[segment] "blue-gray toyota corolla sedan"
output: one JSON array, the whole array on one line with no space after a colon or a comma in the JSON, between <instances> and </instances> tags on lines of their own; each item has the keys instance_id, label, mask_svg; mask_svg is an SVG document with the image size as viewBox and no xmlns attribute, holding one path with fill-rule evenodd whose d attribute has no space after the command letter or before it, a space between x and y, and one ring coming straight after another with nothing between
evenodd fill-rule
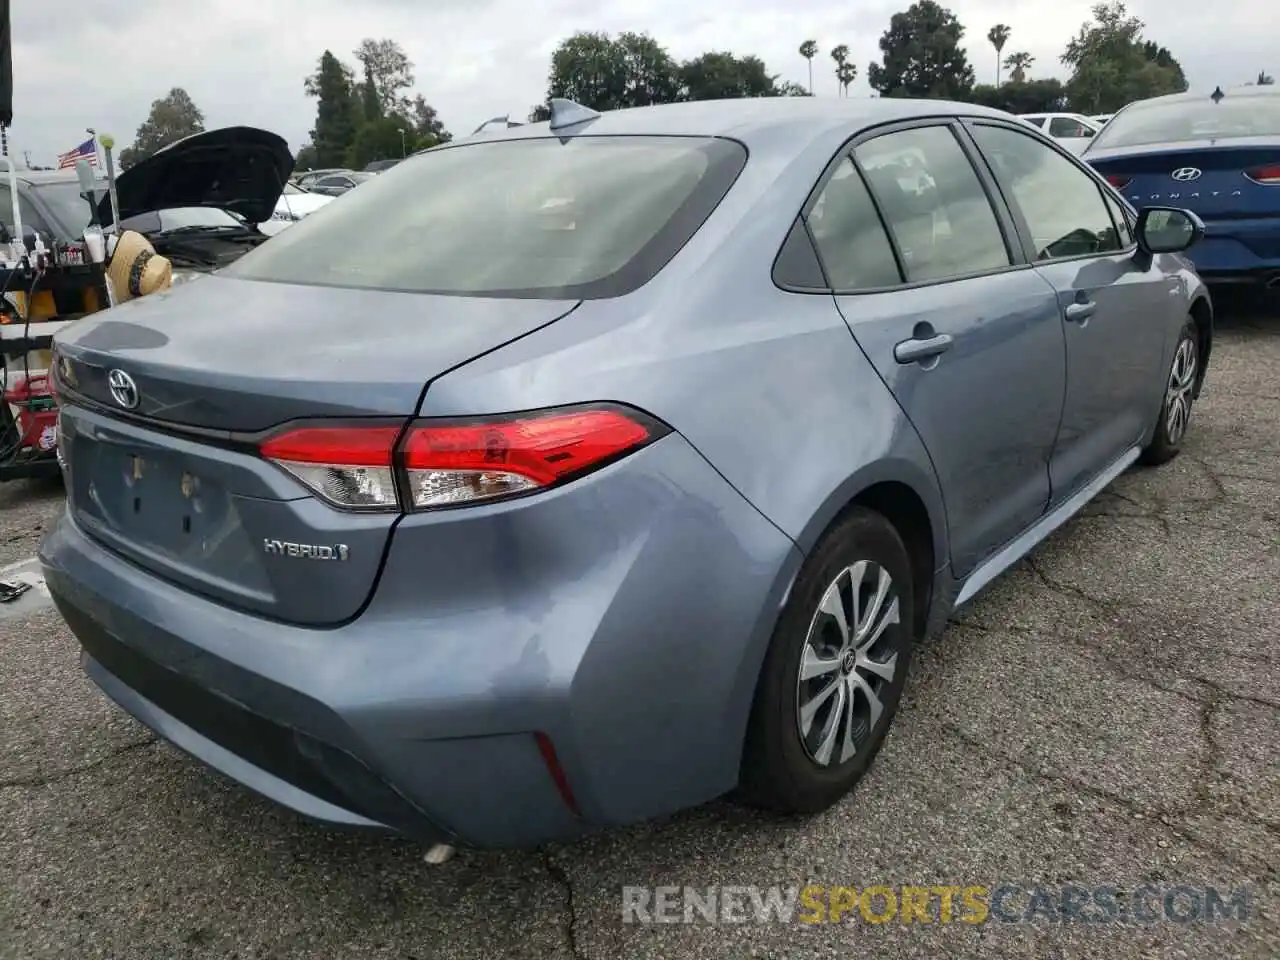
<instances>
[{"instance_id":1,"label":"blue-gray toyota corolla sedan","mask_svg":"<svg viewBox=\"0 0 1280 960\"><path fill-rule=\"evenodd\" d=\"M1135 210L1087 166L1008 114L939 102L789 98L670 105L604 114L556 101L550 122L506 129L414 156L208 278L82 320L58 337L54 366L68 507L40 548L49 589L81 644L86 672L120 706L189 754L277 802L322 821L395 830L430 842L495 846L535 843L667 813L733 791L775 811L817 812L844 797L870 765L897 708L915 644L1136 461L1161 463L1179 452L1213 341L1211 303L1184 252L1203 232L1194 214L1168 207Z\"/></svg>"}]
</instances>

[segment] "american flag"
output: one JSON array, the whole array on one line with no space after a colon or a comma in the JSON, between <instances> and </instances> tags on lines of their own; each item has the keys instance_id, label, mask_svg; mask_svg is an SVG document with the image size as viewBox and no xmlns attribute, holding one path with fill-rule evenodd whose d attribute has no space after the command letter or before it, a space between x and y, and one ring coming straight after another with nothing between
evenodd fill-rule
<instances>
[{"instance_id":1,"label":"american flag","mask_svg":"<svg viewBox=\"0 0 1280 960\"><path fill-rule=\"evenodd\" d=\"M98 162L97 147L94 139L88 139L71 151L60 155L58 159L58 169L65 169L74 167L78 160L83 159L91 166L97 166Z\"/></svg>"}]
</instances>

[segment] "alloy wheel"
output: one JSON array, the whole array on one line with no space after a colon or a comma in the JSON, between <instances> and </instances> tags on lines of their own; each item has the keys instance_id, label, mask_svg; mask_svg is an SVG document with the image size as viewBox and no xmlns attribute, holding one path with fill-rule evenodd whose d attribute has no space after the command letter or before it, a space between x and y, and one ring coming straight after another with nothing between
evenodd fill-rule
<instances>
[{"instance_id":1,"label":"alloy wheel","mask_svg":"<svg viewBox=\"0 0 1280 960\"><path fill-rule=\"evenodd\" d=\"M883 695L896 674L900 636L900 602L892 577L885 568L871 561L860 561L841 571L826 589L808 631L799 669L797 700L797 720L801 742L810 759L819 766L828 767L849 761L869 740L884 710Z\"/></svg>"},{"instance_id":2,"label":"alloy wheel","mask_svg":"<svg viewBox=\"0 0 1280 960\"><path fill-rule=\"evenodd\" d=\"M1191 413L1192 399L1197 370L1197 353L1194 339L1187 337L1180 342L1176 351L1171 370L1166 395L1166 433L1169 444L1177 445L1186 433Z\"/></svg>"}]
</instances>

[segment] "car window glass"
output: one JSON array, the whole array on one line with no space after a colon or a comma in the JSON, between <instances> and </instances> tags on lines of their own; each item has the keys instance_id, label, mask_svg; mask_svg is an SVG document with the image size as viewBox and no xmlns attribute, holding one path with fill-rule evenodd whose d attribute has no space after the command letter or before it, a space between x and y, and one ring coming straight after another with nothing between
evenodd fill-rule
<instances>
[{"instance_id":1,"label":"car window glass","mask_svg":"<svg viewBox=\"0 0 1280 960\"><path fill-rule=\"evenodd\" d=\"M1134 243L1131 220L1123 207L1115 198L1104 191L1104 198L1112 216L1113 221L1118 229L1121 245L1126 248Z\"/></svg>"},{"instance_id":2,"label":"car window glass","mask_svg":"<svg viewBox=\"0 0 1280 960\"><path fill-rule=\"evenodd\" d=\"M1024 120L1033 125L1041 128L1044 126L1045 118L1041 117L1025 117Z\"/></svg>"},{"instance_id":3,"label":"car window glass","mask_svg":"<svg viewBox=\"0 0 1280 960\"><path fill-rule=\"evenodd\" d=\"M1280 96L1261 92L1269 87L1255 88L1255 93L1240 92L1226 97L1219 102L1208 96L1151 99L1134 103L1113 117L1104 127L1095 143L1095 149L1107 149L1181 141L1212 139L1221 141L1237 138L1271 138L1280 136Z\"/></svg>"},{"instance_id":4,"label":"car window glass","mask_svg":"<svg viewBox=\"0 0 1280 960\"><path fill-rule=\"evenodd\" d=\"M341 186L345 183L344 179L340 177L327 177L319 181L320 186L330 187Z\"/></svg>"},{"instance_id":5,"label":"car window glass","mask_svg":"<svg viewBox=\"0 0 1280 960\"><path fill-rule=\"evenodd\" d=\"M981 149L1006 188L1013 193L1009 199L1020 208L1029 228L1038 261L1118 251L1123 247L1097 182L1054 149L1033 137L1009 128L978 124L973 127L973 134Z\"/></svg>"},{"instance_id":6,"label":"car window glass","mask_svg":"<svg viewBox=\"0 0 1280 960\"><path fill-rule=\"evenodd\" d=\"M773 275L776 282L785 288L808 290L826 290L830 288L802 217L798 217L775 261Z\"/></svg>"},{"instance_id":7,"label":"car window glass","mask_svg":"<svg viewBox=\"0 0 1280 960\"><path fill-rule=\"evenodd\" d=\"M31 227L47 239L53 236L49 225L24 195L19 191L19 208L24 228ZM0 220L8 231L13 234L13 219L11 194L9 186L0 186ZM88 210L87 205L85 205L86 221Z\"/></svg>"},{"instance_id":8,"label":"car window glass","mask_svg":"<svg viewBox=\"0 0 1280 960\"><path fill-rule=\"evenodd\" d=\"M841 162L820 195L809 215L808 222L831 286L838 292L892 286L901 283L901 277L890 241L864 183L848 157Z\"/></svg>"},{"instance_id":9,"label":"car window glass","mask_svg":"<svg viewBox=\"0 0 1280 960\"><path fill-rule=\"evenodd\" d=\"M735 182L748 158L742 143L720 137L616 136L497 140L463 143L428 152L366 180L318 218L308 218L226 267L229 275L280 282L488 297L600 299L620 296L648 282L691 239Z\"/></svg>"},{"instance_id":10,"label":"car window glass","mask_svg":"<svg viewBox=\"0 0 1280 960\"><path fill-rule=\"evenodd\" d=\"M980 180L951 130L943 125L905 130L874 138L858 146L853 155L865 173L873 193L898 244L908 281L928 281L960 276L1011 265L999 222Z\"/></svg>"}]
</instances>

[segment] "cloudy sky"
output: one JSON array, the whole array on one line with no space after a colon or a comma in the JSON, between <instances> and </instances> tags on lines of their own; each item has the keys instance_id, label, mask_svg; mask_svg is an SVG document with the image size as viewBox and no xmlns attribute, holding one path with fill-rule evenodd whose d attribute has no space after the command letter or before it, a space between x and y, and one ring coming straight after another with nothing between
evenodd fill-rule
<instances>
[{"instance_id":1,"label":"cloudy sky","mask_svg":"<svg viewBox=\"0 0 1280 960\"><path fill-rule=\"evenodd\" d=\"M117 150L130 144L152 101L174 86L184 86L204 112L209 127L244 123L273 129L297 148L307 139L316 108L302 93L302 81L326 47L345 59L363 36L398 39L416 65L417 86L454 132L468 132L484 120L510 112L520 118L544 95L548 56L560 38L580 29L649 32L681 59L712 48L759 55L783 78L807 83L806 63L795 52L802 39L816 38L824 52L814 63L817 94L835 95L835 80L826 50L847 43L860 70L852 95L866 95L866 65L878 56L877 42L891 15L908 0L701 0L617 0L609 5L576 0L197 0L13 0L15 115L10 144L40 165L80 142L89 125L117 137ZM1129 9L1147 22L1147 37L1168 46L1182 63L1194 88L1243 83L1263 69L1280 75L1280 54L1269 0L1131 0ZM1037 57L1033 76L1063 75L1057 59L1066 41L1089 16L1090 0L956 0L951 6L965 26L967 51L981 81L993 79L995 56L984 35L998 21L1012 26L1007 52L1024 49Z\"/></svg>"}]
</instances>

